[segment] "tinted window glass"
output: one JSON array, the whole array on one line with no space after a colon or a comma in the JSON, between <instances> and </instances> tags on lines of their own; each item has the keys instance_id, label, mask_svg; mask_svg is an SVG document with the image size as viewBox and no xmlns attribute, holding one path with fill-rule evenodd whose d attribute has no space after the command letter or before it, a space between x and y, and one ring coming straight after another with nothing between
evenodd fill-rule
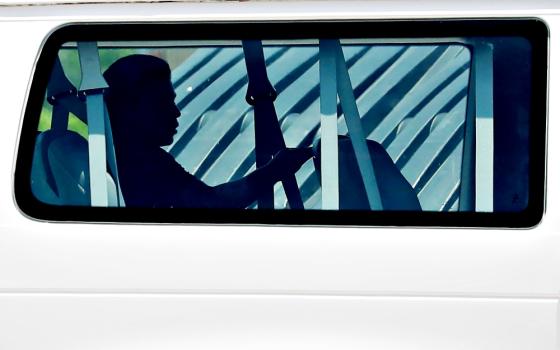
<instances>
[{"instance_id":1,"label":"tinted window glass","mask_svg":"<svg viewBox=\"0 0 560 350\"><path fill-rule=\"evenodd\" d=\"M106 40L63 40L51 47L41 109L36 117L28 170L29 192L35 202L53 209L98 207L124 211L189 209L210 211L263 209L354 212L381 211L389 214L421 212L512 213L530 211L531 182L540 183L536 176L531 177L531 152L538 149L530 134L543 125L544 116L530 116L538 107L535 83L535 38L505 35L419 38L356 38L346 35L316 39L297 37L268 39L264 38L164 40ZM86 34L93 26L80 27Z\"/></svg>"}]
</instances>

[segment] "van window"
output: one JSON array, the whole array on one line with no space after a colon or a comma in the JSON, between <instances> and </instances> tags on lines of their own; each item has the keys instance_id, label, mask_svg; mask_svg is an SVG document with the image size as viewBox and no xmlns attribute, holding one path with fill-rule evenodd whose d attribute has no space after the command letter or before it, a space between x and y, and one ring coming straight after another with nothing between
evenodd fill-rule
<instances>
[{"instance_id":1,"label":"van window","mask_svg":"<svg viewBox=\"0 0 560 350\"><path fill-rule=\"evenodd\" d=\"M544 125L545 115L530 115L539 108L536 81L539 71L533 62L538 59L536 39L519 36L454 37L357 38L346 35L310 37L306 35L269 38L264 29L262 38L196 38L148 40L138 37L90 40L95 25L79 27L85 39L53 35L59 42L49 47L38 115L34 116L33 134L28 139L27 193L34 203L54 211L71 208L71 212L93 213L92 209L106 209L106 213L144 213L201 212L231 213L252 212L257 215L294 215L301 218L302 213L352 213L363 216L374 210L389 218L397 213L441 218L466 217L471 214L492 215L539 212L539 172L531 174L531 165L545 166L529 154L539 148L531 135ZM313 33L321 25L317 23L305 26ZM233 32L241 29L231 24Z\"/></svg>"}]
</instances>

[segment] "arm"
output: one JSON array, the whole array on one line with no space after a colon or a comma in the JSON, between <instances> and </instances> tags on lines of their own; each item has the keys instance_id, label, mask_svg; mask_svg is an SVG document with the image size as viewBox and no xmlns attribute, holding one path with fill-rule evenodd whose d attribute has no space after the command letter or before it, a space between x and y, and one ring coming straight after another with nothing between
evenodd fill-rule
<instances>
[{"instance_id":1,"label":"arm","mask_svg":"<svg viewBox=\"0 0 560 350\"><path fill-rule=\"evenodd\" d=\"M233 208L245 208L258 199L259 194L279 181L270 170L271 166L267 164L267 165L254 171L241 179L221 184L212 188L218 202L212 205L217 207L222 206Z\"/></svg>"},{"instance_id":2,"label":"arm","mask_svg":"<svg viewBox=\"0 0 560 350\"><path fill-rule=\"evenodd\" d=\"M312 149L286 149L281 151L265 166L256 170L248 175L238 180L229 182L213 187L209 187L208 193L201 204L206 207L237 208L245 208L258 199L260 193L284 178L295 173L312 155Z\"/></svg>"}]
</instances>

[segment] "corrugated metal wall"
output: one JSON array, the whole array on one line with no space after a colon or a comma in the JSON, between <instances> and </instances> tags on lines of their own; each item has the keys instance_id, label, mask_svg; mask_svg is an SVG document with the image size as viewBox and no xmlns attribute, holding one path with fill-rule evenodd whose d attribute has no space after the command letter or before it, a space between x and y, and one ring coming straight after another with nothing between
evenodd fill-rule
<instances>
[{"instance_id":1,"label":"corrugated metal wall","mask_svg":"<svg viewBox=\"0 0 560 350\"><path fill-rule=\"evenodd\" d=\"M461 45L387 45L367 46L345 45L343 49L364 129L369 138L382 144L403 174L415 189L424 211L457 210L462 153L463 128L469 79L470 51ZM177 136L168 150L186 169L207 183L213 185L241 177L255 168L253 119L252 108L246 102L247 78L243 52L240 47L200 48L173 72L173 81L177 95L176 102L182 111ZM278 92L275 106L287 146L292 147L311 146L319 137L319 52L317 46L267 46L265 50L269 79ZM310 160L296 175L306 208L320 209L320 186L313 164ZM284 208L287 200L279 183L275 192L276 208ZM339 134L346 134L344 119L339 118Z\"/></svg>"}]
</instances>

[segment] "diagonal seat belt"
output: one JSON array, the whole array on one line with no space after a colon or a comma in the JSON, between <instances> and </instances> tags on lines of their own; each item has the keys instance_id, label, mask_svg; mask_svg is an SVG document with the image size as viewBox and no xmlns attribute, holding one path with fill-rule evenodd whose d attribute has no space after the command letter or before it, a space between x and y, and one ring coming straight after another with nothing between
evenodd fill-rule
<instances>
[{"instance_id":1,"label":"diagonal seat belt","mask_svg":"<svg viewBox=\"0 0 560 350\"><path fill-rule=\"evenodd\" d=\"M323 209L338 209L339 196L338 191L340 184L336 185L338 181L338 150L337 146L338 140L336 118L336 94L339 97L348 131L367 196L371 210L382 210L383 208L376 178L356 102L343 52L339 41L332 39L320 39L319 47L320 53L320 70L321 138L322 152L327 152L321 155L321 174Z\"/></svg>"},{"instance_id":2,"label":"diagonal seat belt","mask_svg":"<svg viewBox=\"0 0 560 350\"><path fill-rule=\"evenodd\" d=\"M243 40L242 43L248 75L248 90L246 96L246 101L254 107L255 129L255 145L256 163L257 169L268 163L277 152L286 148L285 143L273 103L277 96L276 92L269 80L267 75L262 44L260 40ZM288 202L291 209L304 209L303 203L296 180L295 175L293 175L282 181ZM258 200L258 205L259 209L266 208L274 208L274 193L272 185L267 192L262 194Z\"/></svg>"},{"instance_id":3,"label":"diagonal seat belt","mask_svg":"<svg viewBox=\"0 0 560 350\"><path fill-rule=\"evenodd\" d=\"M99 54L96 42L78 42L78 48L82 77L79 91L81 96L85 96L88 131L89 166L91 206L105 207L109 205L107 181L106 182L107 162L114 177L118 195L117 206L125 206L120 186L110 123L103 97L104 90L108 87L101 73Z\"/></svg>"}]
</instances>

